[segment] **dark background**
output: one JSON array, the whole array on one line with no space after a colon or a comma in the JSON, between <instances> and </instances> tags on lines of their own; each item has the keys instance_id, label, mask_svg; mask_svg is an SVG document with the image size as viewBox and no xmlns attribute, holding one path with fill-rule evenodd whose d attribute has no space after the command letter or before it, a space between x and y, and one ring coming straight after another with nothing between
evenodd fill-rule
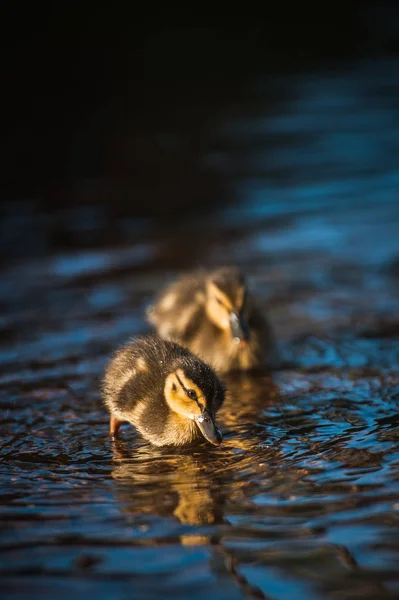
<instances>
[{"instance_id":1,"label":"dark background","mask_svg":"<svg viewBox=\"0 0 399 600\"><path fill-rule=\"evenodd\" d=\"M323 5L282 3L265 5L262 13L226 12L223 17L197 14L188 15L169 8L162 14L157 7L122 9L115 6L84 8L66 2L28 5L16 2L3 5L3 119L2 132L3 150L1 188L2 216L25 215L34 229L39 222L35 215L51 214L63 207L102 205L110 216L166 216L234 201L228 175L211 165L204 165L199 159L204 147L203 128L210 116L221 115L232 98L245 100L246 82L259 74L294 73L304 69L327 70L362 57L396 56L399 52L398 33L398 10L395 2L329 3ZM2 255L20 255L29 251L29 245L24 251L12 235ZM63 232L58 221L45 221L59 243L63 243ZM279 100L270 89L268 96L270 107ZM184 145L174 144L174 136L185 135ZM10 230L10 220L2 227Z\"/></svg>"},{"instance_id":2,"label":"dark background","mask_svg":"<svg viewBox=\"0 0 399 600\"><path fill-rule=\"evenodd\" d=\"M239 81L256 72L277 72L307 67L318 67L359 56L399 53L394 20L399 16L394 3L328 3L318 7L301 3L294 8L288 3L266 6L262 15L227 15L223 18L164 14L153 8L155 14L144 16L132 9L128 11L108 6L83 10L62 2L45 7L16 3L2 18L7 39L4 52L3 88L6 153L4 168L8 195L15 198L50 192L77 178L104 175L129 180L132 185L138 180L153 175L161 157L153 157L143 138L169 121L184 118L176 113L194 105L189 118L204 117L207 102L213 106L227 97L230 88L236 88ZM129 142L128 152L124 153L124 133L128 128L130 136L138 137L137 144Z\"/></svg>"}]
</instances>

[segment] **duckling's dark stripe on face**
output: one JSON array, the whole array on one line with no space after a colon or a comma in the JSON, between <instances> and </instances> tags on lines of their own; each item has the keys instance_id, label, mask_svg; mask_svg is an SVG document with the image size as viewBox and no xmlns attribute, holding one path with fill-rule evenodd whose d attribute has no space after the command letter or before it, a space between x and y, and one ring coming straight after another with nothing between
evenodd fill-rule
<instances>
[{"instance_id":1,"label":"duckling's dark stripe on face","mask_svg":"<svg viewBox=\"0 0 399 600\"><path fill-rule=\"evenodd\" d=\"M246 299L247 290L246 286L241 286L227 290L222 289L213 282L211 282L210 286L210 290L217 303L222 307L228 312L232 311L237 312L241 312L244 307Z\"/></svg>"},{"instance_id":2,"label":"duckling's dark stripe on face","mask_svg":"<svg viewBox=\"0 0 399 600\"><path fill-rule=\"evenodd\" d=\"M187 389L181 380L178 374L176 372L176 377L178 381L188 397L192 400L196 402L199 407L201 408L201 406L199 402L198 401L197 396L195 391L190 389L191 390ZM195 394L195 397L192 397L192 394Z\"/></svg>"},{"instance_id":3,"label":"duckling's dark stripe on face","mask_svg":"<svg viewBox=\"0 0 399 600\"><path fill-rule=\"evenodd\" d=\"M231 307L226 304L220 297L216 297L216 301L222 306L226 309L226 311L230 312L231 311Z\"/></svg>"},{"instance_id":4,"label":"duckling's dark stripe on face","mask_svg":"<svg viewBox=\"0 0 399 600\"><path fill-rule=\"evenodd\" d=\"M203 400L206 405L206 400L201 390L194 382L187 378L191 386L190 388L186 387L181 378L176 371L176 377L178 381L188 398L197 404L201 411L203 411L205 407L200 401L201 397ZM195 398L191 396L194 391Z\"/></svg>"},{"instance_id":5,"label":"duckling's dark stripe on face","mask_svg":"<svg viewBox=\"0 0 399 600\"><path fill-rule=\"evenodd\" d=\"M181 386L186 393L187 393L187 390L180 378L178 374L176 372L176 377Z\"/></svg>"},{"instance_id":6,"label":"duckling's dark stripe on face","mask_svg":"<svg viewBox=\"0 0 399 600\"><path fill-rule=\"evenodd\" d=\"M219 305L222 306L228 311L232 310L233 306L232 299L221 289L214 282L210 282L208 288L209 291Z\"/></svg>"},{"instance_id":7,"label":"duckling's dark stripe on face","mask_svg":"<svg viewBox=\"0 0 399 600\"><path fill-rule=\"evenodd\" d=\"M235 304L241 304L241 300L242 290L244 290L246 286L245 280L241 272L233 267L231 268L227 267L210 274L210 281L230 300Z\"/></svg>"}]
</instances>

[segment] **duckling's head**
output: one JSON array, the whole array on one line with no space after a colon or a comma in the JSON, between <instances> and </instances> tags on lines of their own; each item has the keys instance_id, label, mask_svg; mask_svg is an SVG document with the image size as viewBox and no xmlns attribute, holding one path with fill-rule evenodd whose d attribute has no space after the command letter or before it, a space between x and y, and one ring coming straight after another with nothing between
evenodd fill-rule
<instances>
[{"instance_id":1,"label":"duckling's head","mask_svg":"<svg viewBox=\"0 0 399 600\"><path fill-rule=\"evenodd\" d=\"M225 388L211 368L198 359L188 360L183 359L166 378L164 390L165 399L171 410L183 417L195 422L202 435L210 442L215 445L219 445L222 440L222 435L215 423L215 413L224 401Z\"/></svg>"},{"instance_id":2,"label":"duckling's head","mask_svg":"<svg viewBox=\"0 0 399 600\"><path fill-rule=\"evenodd\" d=\"M209 275L206 282L206 311L209 318L216 326L225 331L230 331L233 338L237 343L242 342L247 342L250 337L250 333L249 328L244 317L244 313L247 296L247 288L245 280L241 272L237 268L231 267L227 267L216 270Z\"/></svg>"}]
</instances>

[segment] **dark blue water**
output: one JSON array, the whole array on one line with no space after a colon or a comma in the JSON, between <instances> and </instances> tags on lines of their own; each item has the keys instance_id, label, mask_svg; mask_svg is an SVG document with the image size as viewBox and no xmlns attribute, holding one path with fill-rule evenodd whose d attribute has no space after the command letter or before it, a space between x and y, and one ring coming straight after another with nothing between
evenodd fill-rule
<instances>
[{"instance_id":1,"label":"dark blue water","mask_svg":"<svg viewBox=\"0 0 399 600\"><path fill-rule=\"evenodd\" d=\"M203 132L201 163L228 180L235 201L169 222L121 218L114 227L112 245L107 236L107 219L101 204L73 208L51 215L39 212L33 222L28 204L10 207L1 231L9 243L43 243L42 252L24 253L33 256L5 266L1 272L0 355L1 360L0 567L2 597L17 600L40 598L167 598L215 599L260 598L307 600L399 597L399 201L399 93L394 81L399 64L367 62L342 70L285 77L250 79L244 94L232 99L207 119ZM99 393L99 380L109 352L132 335L146 330L143 312L155 293L183 269L227 263L241 265L269 314L287 366L273 373L225 377L230 393L219 419L226 441L220 448L172 451L152 448L129 427L114 445L107 437L108 422ZM74 239L73 248L47 250L47 235L55 217ZM159 131L158 144L185 145L184 130ZM266 111L271 90L280 101Z\"/></svg>"}]
</instances>

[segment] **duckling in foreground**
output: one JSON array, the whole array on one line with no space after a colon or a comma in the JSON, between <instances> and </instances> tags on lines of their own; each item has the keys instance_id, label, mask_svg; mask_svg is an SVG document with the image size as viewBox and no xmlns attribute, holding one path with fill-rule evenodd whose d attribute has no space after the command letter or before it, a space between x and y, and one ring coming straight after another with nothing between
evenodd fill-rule
<instances>
[{"instance_id":1,"label":"duckling in foreground","mask_svg":"<svg viewBox=\"0 0 399 600\"><path fill-rule=\"evenodd\" d=\"M249 292L243 274L236 267L224 267L211 272L201 271L186 275L167 287L147 313L149 322L155 326L159 335L165 339L173 340L186 346L193 352L205 360L221 373L233 370L247 370L265 364L270 359L273 348L273 337L269 323L258 306L255 297Z\"/></svg>"},{"instance_id":2,"label":"duckling in foreground","mask_svg":"<svg viewBox=\"0 0 399 600\"><path fill-rule=\"evenodd\" d=\"M122 423L126 421L134 425L144 438L157 446L171 445L178 446L188 444L198 439L204 438L214 445L220 445L222 436L215 422L215 414L224 401L225 389L212 369L188 350L175 343L163 340L155 336L147 336L131 342L119 349L111 360L106 370L103 382L104 401L110 413L110 435L115 437Z\"/></svg>"}]
</instances>

